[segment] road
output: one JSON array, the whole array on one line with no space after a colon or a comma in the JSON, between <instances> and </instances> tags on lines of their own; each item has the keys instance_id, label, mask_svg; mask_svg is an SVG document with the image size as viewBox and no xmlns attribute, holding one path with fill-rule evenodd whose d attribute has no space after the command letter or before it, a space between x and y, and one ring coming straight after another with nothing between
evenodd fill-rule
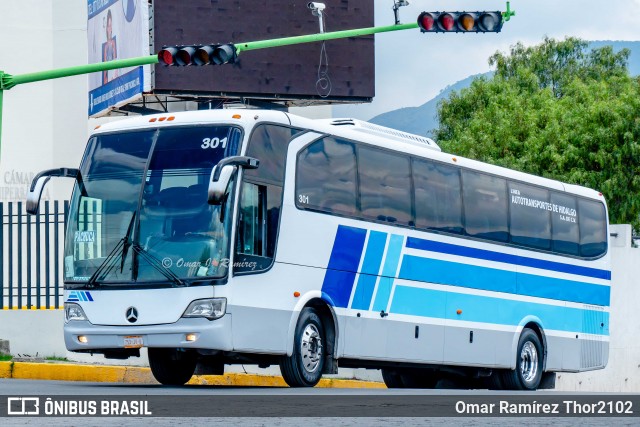
<instances>
[{"instance_id":1,"label":"road","mask_svg":"<svg viewBox=\"0 0 640 427\"><path fill-rule=\"evenodd\" d=\"M462 418L450 416L442 417L428 417L434 413L456 415L454 407L462 408L460 402L482 405L503 401L512 404L520 402L556 403L562 406L564 401L577 399L583 401L603 399L602 396L586 394L577 395L548 391L532 393L511 393L487 391L449 390L327 389L302 389L278 388L202 386L168 387L151 385L22 380L0 380L0 408L5 416L7 396L41 396L41 400L49 398L56 402L85 400L97 402L98 408L105 402L121 399L147 401L154 413L154 417L0 417L0 425L93 426L189 426L196 425L219 426L267 426L290 427L302 425L346 427L357 426L383 426L387 427L432 426L459 424L471 426L511 426L515 424L526 426L546 426L551 424L555 427L579 425L583 427L608 425L619 426L640 425L638 416L621 418L584 417L546 417L539 415L518 418L476 414ZM607 395L608 400L629 400L631 396ZM640 412L640 398L633 395L634 412ZM173 416L177 410L181 417ZM191 419L188 415L201 415Z\"/></svg>"}]
</instances>

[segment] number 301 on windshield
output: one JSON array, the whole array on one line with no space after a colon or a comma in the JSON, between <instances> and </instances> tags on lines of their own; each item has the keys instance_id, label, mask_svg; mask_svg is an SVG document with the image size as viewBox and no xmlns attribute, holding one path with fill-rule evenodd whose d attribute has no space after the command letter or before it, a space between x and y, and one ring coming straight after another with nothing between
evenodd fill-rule
<instances>
[{"instance_id":1,"label":"number 301 on windshield","mask_svg":"<svg viewBox=\"0 0 640 427\"><path fill-rule=\"evenodd\" d=\"M204 149L210 149L208 148L217 149L220 145L222 149L226 148L227 142L227 137L220 139L216 137L212 138L204 138L202 142L201 148Z\"/></svg>"}]
</instances>

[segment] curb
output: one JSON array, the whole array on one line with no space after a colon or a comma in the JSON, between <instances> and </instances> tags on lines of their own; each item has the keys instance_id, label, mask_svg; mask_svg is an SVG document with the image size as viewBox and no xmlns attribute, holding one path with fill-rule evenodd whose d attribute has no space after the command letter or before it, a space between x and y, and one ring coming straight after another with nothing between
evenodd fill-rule
<instances>
[{"instance_id":1,"label":"curb","mask_svg":"<svg viewBox=\"0 0 640 427\"><path fill-rule=\"evenodd\" d=\"M118 383L131 384L158 384L151 373L150 368L140 367L92 365L64 363L9 362L0 362L0 378L9 379L45 380ZM196 375L187 383L191 385L279 387L288 387L281 376L232 373L221 375ZM357 380L324 378L316 387L325 388L386 388L383 383Z\"/></svg>"}]
</instances>

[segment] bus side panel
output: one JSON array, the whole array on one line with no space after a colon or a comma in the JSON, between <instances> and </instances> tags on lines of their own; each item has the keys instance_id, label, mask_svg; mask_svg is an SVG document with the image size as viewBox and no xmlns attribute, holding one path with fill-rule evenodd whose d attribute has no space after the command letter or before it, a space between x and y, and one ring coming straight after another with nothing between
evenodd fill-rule
<instances>
[{"instance_id":1,"label":"bus side panel","mask_svg":"<svg viewBox=\"0 0 640 427\"><path fill-rule=\"evenodd\" d=\"M293 310L299 299L294 296L294 292L300 292L302 299L307 292L319 289L324 276L324 270L276 262L268 272L244 275L234 277L232 297L234 347L236 351L266 353L285 354L287 347L287 337L291 318L294 314Z\"/></svg>"}]
</instances>

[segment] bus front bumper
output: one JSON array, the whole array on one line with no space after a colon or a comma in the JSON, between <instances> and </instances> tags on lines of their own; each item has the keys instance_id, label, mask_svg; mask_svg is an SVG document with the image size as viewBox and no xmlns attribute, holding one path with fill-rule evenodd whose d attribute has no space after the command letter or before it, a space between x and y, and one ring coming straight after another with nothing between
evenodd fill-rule
<instances>
[{"instance_id":1,"label":"bus front bumper","mask_svg":"<svg viewBox=\"0 0 640 427\"><path fill-rule=\"evenodd\" d=\"M66 347L69 351L88 351L95 350L96 354L102 350L147 347L183 348L206 349L229 351L233 350L231 335L231 314L227 313L222 317L212 321L202 318L182 318L171 324L136 326L119 326L95 325L87 321L72 321L64 325L64 336Z\"/></svg>"}]
</instances>

